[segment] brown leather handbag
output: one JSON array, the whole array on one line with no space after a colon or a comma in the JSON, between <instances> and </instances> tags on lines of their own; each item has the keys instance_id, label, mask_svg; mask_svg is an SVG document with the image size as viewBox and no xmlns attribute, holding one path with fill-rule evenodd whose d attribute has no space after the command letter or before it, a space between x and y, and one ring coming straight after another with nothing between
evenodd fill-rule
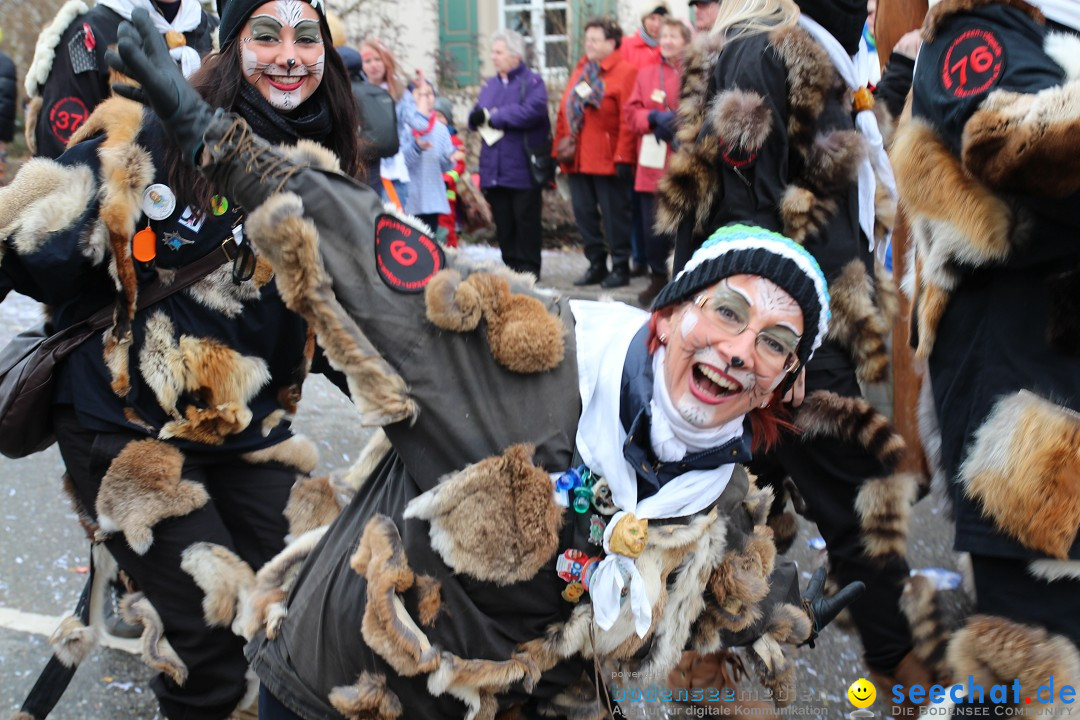
<instances>
[{"instance_id":1,"label":"brown leather handbag","mask_svg":"<svg viewBox=\"0 0 1080 720\"><path fill-rule=\"evenodd\" d=\"M47 448L55 441L52 427L51 408L56 369L62 361L91 336L99 333L112 322L113 309L110 305L84 320L53 334L44 323L15 336L0 352L0 453L10 458L21 458ZM221 246L222 255L215 250L179 271L169 286L156 283L140 293L138 309L142 309L196 282L227 261L236 259L238 246L230 237Z\"/></svg>"}]
</instances>

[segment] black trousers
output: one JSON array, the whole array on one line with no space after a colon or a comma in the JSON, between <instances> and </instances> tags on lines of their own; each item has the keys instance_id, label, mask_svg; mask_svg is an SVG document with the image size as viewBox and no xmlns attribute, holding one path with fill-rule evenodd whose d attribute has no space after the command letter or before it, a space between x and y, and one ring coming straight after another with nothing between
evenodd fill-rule
<instances>
[{"instance_id":1,"label":"black trousers","mask_svg":"<svg viewBox=\"0 0 1080 720\"><path fill-rule=\"evenodd\" d=\"M1074 577L1052 581L1032 576L1028 570L1030 559L1004 558L972 554L971 558L976 590L977 613L1004 617L1015 622L1042 626L1051 632L1065 636L1080 649L1080 581Z\"/></svg>"},{"instance_id":2,"label":"black trousers","mask_svg":"<svg viewBox=\"0 0 1080 720\"><path fill-rule=\"evenodd\" d=\"M572 206L576 223L583 240L585 257L594 265L605 264L609 254L614 265L625 265L629 263L631 248L630 243L631 221L628 182L621 180L615 175L608 176L574 173L569 175Z\"/></svg>"},{"instance_id":3,"label":"black trousers","mask_svg":"<svg viewBox=\"0 0 1080 720\"><path fill-rule=\"evenodd\" d=\"M484 194L491 208L496 230L496 236L504 264L515 271L533 273L539 280L541 271L542 191L539 187L525 190L500 187L492 187L484 190Z\"/></svg>"},{"instance_id":4,"label":"black trousers","mask_svg":"<svg viewBox=\"0 0 1080 720\"><path fill-rule=\"evenodd\" d=\"M163 674L151 681L163 715L171 720L222 720L233 711L247 688L243 640L228 628L210 628L204 620L202 604L204 595L191 576L180 568L182 551L199 541L215 543L233 551L256 570L282 550L289 527L282 513L298 474L295 469L275 464L250 464L237 457L225 455L186 456L182 472L184 479L201 483L211 497L206 505L185 516L165 519L153 527L153 543L144 555L136 554L118 532L105 543L119 565L135 582L162 618L166 638L188 668L188 679L182 687ZM80 502L94 517L97 491L113 459L130 441L145 439L127 434L101 434L82 428L71 407L56 407L53 421L61 454Z\"/></svg>"},{"instance_id":5,"label":"black trousers","mask_svg":"<svg viewBox=\"0 0 1080 720\"><path fill-rule=\"evenodd\" d=\"M855 500L863 480L888 476L888 469L860 447L830 438L802 439L786 434L777 447L766 455L756 456L750 468L762 477L780 478L790 476L804 499L811 520L815 522L827 546L831 572L841 586L860 579L867 585L862 597L849 607L863 645L865 661L871 669L889 674L912 647L910 628L898 605L903 582L910 572L906 560L897 559L886 563L866 557L863 549L859 518L855 508ZM862 395L846 351L827 341L807 367L807 394L816 390L828 390L848 397Z\"/></svg>"},{"instance_id":6,"label":"black trousers","mask_svg":"<svg viewBox=\"0 0 1080 720\"><path fill-rule=\"evenodd\" d=\"M656 195L652 193L636 193L641 204L645 256L650 270L654 275L668 276L668 270L667 261L672 249L673 237L656 233L654 227L656 212Z\"/></svg>"}]
</instances>

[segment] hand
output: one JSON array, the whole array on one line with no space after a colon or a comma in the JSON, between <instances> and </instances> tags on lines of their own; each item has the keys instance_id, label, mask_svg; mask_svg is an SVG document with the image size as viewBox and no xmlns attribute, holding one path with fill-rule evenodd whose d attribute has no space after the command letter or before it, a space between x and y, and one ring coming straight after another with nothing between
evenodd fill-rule
<instances>
[{"instance_id":1,"label":"hand","mask_svg":"<svg viewBox=\"0 0 1080 720\"><path fill-rule=\"evenodd\" d=\"M805 398L805 372L799 372L794 382L783 398L783 403L789 403L794 407L800 407Z\"/></svg>"},{"instance_id":2,"label":"hand","mask_svg":"<svg viewBox=\"0 0 1080 720\"><path fill-rule=\"evenodd\" d=\"M418 139L414 140L421 151L426 151L432 147L432 143L429 141L425 141Z\"/></svg>"},{"instance_id":3,"label":"hand","mask_svg":"<svg viewBox=\"0 0 1080 720\"><path fill-rule=\"evenodd\" d=\"M629 182L633 180L634 176L634 165L629 163L616 163L615 166L617 178L624 182Z\"/></svg>"},{"instance_id":4,"label":"hand","mask_svg":"<svg viewBox=\"0 0 1080 720\"><path fill-rule=\"evenodd\" d=\"M461 149L456 149L451 156L451 161L456 164L465 160L465 151Z\"/></svg>"},{"instance_id":5,"label":"hand","mask_svg":"<svg viewBox=\"0 0 1080 720\"><path fill-rule=\"evenodd\" d=\"M475 128L480 128L488 123L489 115L487 110L482 108L477 107L472 110L468 118L468 126Z\"/></svg>"},{"instance_id":6,"label":"hand","mask_svg":"<svg viewBox=\"0 0 1080 720\"><path fill-rule=\"evenodd\" d=\"M913 59L915 59L922 45L921 30L916 29L904 34L895 44L892 51Z\"/></svg>"},{"instance_id":7,"label":"hand","mask_svg":"<svg viewBox=\"0 0 1080 720\"><path fill-rule=\"evenodd\" d=\"M672 111L660 111L654 110L649 112L649 121L654 134L658 140L670 143L674 140L675 134L677 130L677 122L675 113Z\"/></svg>"},{"instance_id":8,"label":"hand","mask_svg":"<svg viewBox=\"0 0 1080 720\"><path fill-rule=\"evenodd\" d=\"M818 635L842 610L860 597L865 590L865 584L860 581L850 583L835 594L827 598L823 596L823 592L826 575L825 567L819 567L814 573L801 597L803 607L811 619L812 625L811 635L806 642L810 647L814 647L814 641Z\"/></svg>"},{"instance_id":9,"label":"hand","mask_svg":"<svg viewBox=\"0 0 1080 720\"><path fill-rule=\"evenodd\" d=\"M141 87L118 83L113 85L114 91L121 96L146 104L158 115L166 132L193 165L203 144L203 134L213 118L215 112L186 81L176 63L170 56L168 48L163 37L154 25L145 9L137 9L132 13L131 20L120 24L116 51L109 50L106 57L109 65L117 71L137 81Z\"/></svg>"}]
</instances>

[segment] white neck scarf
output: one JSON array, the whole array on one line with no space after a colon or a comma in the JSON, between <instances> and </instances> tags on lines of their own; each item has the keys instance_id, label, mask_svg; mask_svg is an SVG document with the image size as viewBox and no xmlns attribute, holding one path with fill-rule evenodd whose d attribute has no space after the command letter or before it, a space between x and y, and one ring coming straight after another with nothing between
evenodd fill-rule
<instances>
[{"instance_id":1,"label":"white neck scarf","mask_svg":"<svg viewBox=\"0 0 1080 720\"><path fill-rule=\"evenodd\" d=\"M171 23L160 14L151 0L98 0L98 4L106 6L120 15L126 20L130 20L133 10L139 8L146 9L157 30L163 35L170 30L186 33L196 29L202 21L202 8L198 0L180 0L179 11ZM201 65L201 59L198 52L188 45L170 49L170 56L179 63L185 77L190 77Z\"/></svg>"},{"instance_id":2,"label":"white neck scarf","mask_svg":"<svg viewBox=\"0 0 1080 720\"><path fill-rule=\"evenodd\" d=\"M638 518L655 519L692 515L710 506L726 489L734 469L732 464L684 473L663 485L656 494L638 502L636 473L623 456L626 433L619 415L623 366L632 339L648 319L648 312L620 303L571 300L570 307L575 316L579 388L583 408L576 435L576 447L586 465L608 482L614 503L621 511L634 513ZM622 588L629 584L629 608L633 615L637 634L643 638L651 625L652 609L643 581L633 559L609 552L606 542L622 514L616 513L608 523L605 544L608 554L598 566L590 582L590 594L595 622L603 630L610 630L623 610L620 600ZM742 435L742 417L727 425L731 435L718 444Z\"/></svg>"},{"instance_id":3,"label":"white neck scarf","mask_svg":"<svg viewBox=\"0 0 1080 720\"><path fill-rule=\"evenodd\" d=\"M875 173L894 200L897 194L893 172L883 145L883 140L873 110L864 110L856 114L855 122L857 131L862 135L867 145L868 153L858 170L859 212L860 227L868 238L870 250L874 249L875 194L876 188ZM800 14L799 23L826 51L838 73L851 90L867 87L870 74L870 58L864 38L860 40L859 49L855 56L848 55L839 42L821 25L805 14ZM886 237L881 250L888 246L891 235L891 230Z\"/></svg>"},{"instance_id":4,"label":"white neck scarf","mask_svg":"<svg viewBox=\"0 0 1080 720\"><path fill-rule=\"evenodd\" d=\"M743 415L718 428L700 428L686 421L673 405L667 387L664 372L667 349L662 345L653 356L653 397L651 403L650 440L653 450L662 462L672 462L680 460L689 452L697 452L721 446L729 440L742 434Z\"/></svg>"},{"instance_id":5,"label":"white neck scarf","mask_svg":"<svg viewBox=\"0 0 1080 720\"><path fill-rule=\"evenodd\" d=\"M1080 31L1080 3L1075 0L1028 0L1032 4L1040 9L1047 18L1072 29Z\"/></svg>"}]
</instances>

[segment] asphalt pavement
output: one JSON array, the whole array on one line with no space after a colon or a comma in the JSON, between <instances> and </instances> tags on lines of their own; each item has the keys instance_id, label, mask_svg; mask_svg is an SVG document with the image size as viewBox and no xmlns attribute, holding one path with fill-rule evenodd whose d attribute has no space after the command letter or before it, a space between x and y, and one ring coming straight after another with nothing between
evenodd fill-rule
<instances>
[{"instance_id":1,"label":"asphalt pavement","mask_svg":"<svg viewBox=\"0 0 1080 720\"><path fill-rule=\"evenodd\" d=\"M63 615L70 613L85 582L89 548L75 516L59 488L63 469L56 447L19 461L0 460L0 714L17 710L51 653L47 638ZM60 720L109 720L159 717L147 683L152 674L130 650L131 643L112 643L120 648L100 646L80 665L72 684L51 717ZM797 660L800 716L844 718L854 709L845 698L848 685L866 674L858 638L851 630L833 625L820 637L815 650L803 650ZM352 405L322 377L314 376L308 379L295 428L318 442L322 471L349 467L369 437ZM956 562L951 546L952 531L941 502L930 496L916 506L909 543L909 557L914 568L939 567L954 571ZM599 287L575 288L572 283L588 266L579 250L544 250L542 283L574 297L598 298ZM0 307L0 343L37 321L38 305L20 296L11 296ZM820 538L813 524L804 521L791 555L798 563L804 582L823 558ZM628 717L653 719L699 715L672 703L644 701L623 704ZM602 293L617 300L633 302L648 280L639 276L628 287ZM476 257L498 259L497 250L472 246L464 251ZM885 717L884 688L878 688L878 702L869 709ZM754 692L754 684L743 682L744 690Z\"/></svg>"}]
</instances>

